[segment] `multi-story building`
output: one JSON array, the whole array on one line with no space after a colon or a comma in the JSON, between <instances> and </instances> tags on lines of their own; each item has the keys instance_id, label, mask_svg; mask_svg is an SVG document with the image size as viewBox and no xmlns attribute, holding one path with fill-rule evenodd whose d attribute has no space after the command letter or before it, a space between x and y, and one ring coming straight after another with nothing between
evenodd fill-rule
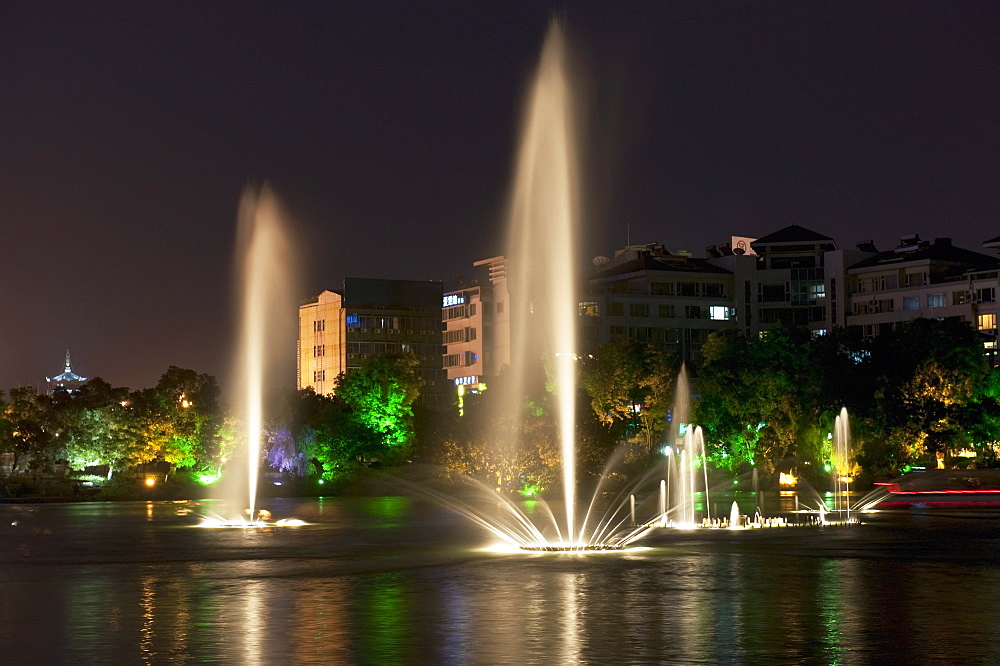
<instances>
[{"instance_id":1,"label":"multi-story building","mask_svg":"<svg viewBox=\"0 0 1000 666\"><path fill-rule=\"evenodd\" d=\"M997 295L999 262L997 258L953 246L950 238L937 238L933 242L923 241L916 235L902 239L895 249L879 253L852 265L848 268L846 326L860 328L865 337L873 337L890 330L898 323L918 318L960 318L971 323L983 334L986 347L994 356L997 344Z\"/></svg>"},{"instance_id":2,"label":"multi-story building","mask_svg":"<svg viewBox=\"0 0 1000 666\"><path fill-rule=\"evenodd\" d=\"M325 291L300 306L297 363L297 384L300 389L310 387L320 394L334 393L337 377L358 367L363 360L371 355L409 353L417 357L422 380L421 401L427 405L440 405L445 389L445 375L442 369L442 326L441 322L442 282L431 281L386 280L362 278L345 278L342 292Z\"/></svg>"},{"instance_id":3,"label":"multi-story building","mask_svg":"<svg viewBox=\"0 0 1000 666\"><path fill-rule=\"evenodd\" d=\"M596 345L617 339L627 339L650 344L664 351L676 354L686 362L697 365L701 360L701 346L713 330L733 326L733 272L706 260L694 258L687 252L671 253L658 244L628 246L616 252L613 259L600 257L594 261L598 272L590 279L588 296L580 305L584 344Z\"/></svg>"},{"instance_id":4,"label":"multi-story building","mask_svg":"<svg viewBox=\"0 0 1000 666\"><path fill-rule=\"evenodd\" d=\"M511 360L510 307L506 278L506 263L502 256L475 262L474 267L488 267L489 280L474 282L444 294L442 308L444 353L443 364L449 382L454 386L459 398L467 391L477 392L486 387L488 379L498 376Z\"/></svg>"}]
</instances>

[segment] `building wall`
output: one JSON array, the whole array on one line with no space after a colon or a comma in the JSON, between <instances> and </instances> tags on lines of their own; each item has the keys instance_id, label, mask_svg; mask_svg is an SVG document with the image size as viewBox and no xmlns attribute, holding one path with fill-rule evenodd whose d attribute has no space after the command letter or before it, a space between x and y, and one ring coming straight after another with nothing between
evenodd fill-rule
<instances>
[{"instance_id":1,"label":"building wall","mask_svg":"<svg viewBox=\"0 0 1000 666\"><path fill-rule=\"evenodd\" d=\"M580 304L582 339L592 346L604 344L612 340L625 339L649 344L666 352L676 354L686 362L698 365L701 361L701 347L712 331L735 326L736 313L733 300L733 276L725 271L699 271L697 262L688 267L685 256L669 257L684 268L672 271L666 264L641 264L657 268L637 268L628 272L617 272L620 267L628 267L630 262L640 262L647 249L639 247L620 251L613 262L590 281L588 296Z\"/></svg>"},{"instance_id":2,"label":"building wall","mask_svg":"<svg viewBox=\"0 0 1000 666\"><path fill-rule=\"evenodd\" d=\"M332 291L324 291L311 301L300 306L297 364L297 385L299 389L310 388L320 395L332 394L338 375L346 369L346 329L344 320L345 314L341 295Z\"/></svg>"},{"instance_id":3,"label":"building wall","mask_svg":"<svg viewBox=\"0 0 1000 666\"><path fill-rule=\"evenodd\" d=\"M365 359L373 355L396 354L412 354L416 357L423 384L420 401L427 405L440 405L446 382L442 366L442 325L440 317L441 282L432 282L347 278L343 294L327 290L299 308L298 388L312 387L319 394L333 394L338 374L358 368Z\"/></svg>"}]
</instances>

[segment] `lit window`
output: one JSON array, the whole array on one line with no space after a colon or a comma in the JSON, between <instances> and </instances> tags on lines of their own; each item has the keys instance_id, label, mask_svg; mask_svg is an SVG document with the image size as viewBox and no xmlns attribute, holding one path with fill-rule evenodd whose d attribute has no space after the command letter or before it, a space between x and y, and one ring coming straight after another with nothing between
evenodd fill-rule
<instances>
[{"instance_id":1,"label":"lit window","mask_svg":"<svg viewBox=\"0 0 1000 666\"><path fill-rule=\"evenodd\" d=\"M936 293L934 294L929 294L927 297L927 306L930 308L936 308L945 307L946 303L944 293Z\"/></svg>"},{"instance_id":2,"label":"lit window","mask_svg":"<svg viewBox=\"0 0 1000 666\"><path fill-rule=\"evenodd\" d=\"M996 314L983 314L978 316L978 329L982 331L995 330L996 328Z\"/></svg>"},{"instance_id":3,"label":"lit window","mask_svg":"<svg viewBox=\"0 0 1000 666\"><path fill-rule=\"evenodd\" d=\"M710 306L710 319L715 320L729 320L729 308L725 306Z\"/></svg>"},{"instance_id":4,"label":"lit window","mask_svg":"<svg viewBox=\"0 0 1000 666\"><path fill-rule=\"evenodd\" d=\"M920 310L920 301L919 297L903 297L903 310Z\"/></svg>"}]
</instances>

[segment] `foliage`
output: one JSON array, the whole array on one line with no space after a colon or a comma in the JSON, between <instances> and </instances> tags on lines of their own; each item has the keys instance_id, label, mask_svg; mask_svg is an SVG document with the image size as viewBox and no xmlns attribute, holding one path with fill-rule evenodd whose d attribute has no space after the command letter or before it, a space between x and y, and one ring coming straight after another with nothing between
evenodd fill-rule
<instances>
[{"instance_id":1,"label":"foliage","mask_svg":"<svg viewBox=\"0 0 1000 666\"><path fill-rule=\"evenodd\" d=\"M419 396L420 379L417 373L418 361L413 355L377 355L366 358L358 369L338 377L335 393L346 406L351 418L344 425L348 437L353 439L352 445L357 454L378 456L391 448L402 448L410 444L413 433L413 404Z\"/></svg>"},{"instance_id":2,"label":"foliage","mask_svg":"<svg viewBox=\"0 0 1000 666\"><path fill-rule=\"evenodd\" d=\"M732 330L714 332L702 349L706 361L700 375L701 399L697 412L697 420L707 432L706 441L712 450L710 455L718 466L737 471L751 465L757 466L766 473L773 475L781 461L796 452L796 442L808 435L819 413L820 387L815 372L813 346L808 332L778 324L761 337L749 340Z\"/></svg>"},{"instance_id":3,"label":"foliage","mask_svg":"<svg viewBox=\"0 0 1000 666\"><path fill-rule=\"evenodd\" d=\"M583 361L579 382L589 395L591 408L600 422L621 437L631 434L645 443L648 451L666 429L666 415L673 399L673 385L679 368L676 361L651 345L625 340L614 340L604 345Z\"/></svg>"}]
</instances>

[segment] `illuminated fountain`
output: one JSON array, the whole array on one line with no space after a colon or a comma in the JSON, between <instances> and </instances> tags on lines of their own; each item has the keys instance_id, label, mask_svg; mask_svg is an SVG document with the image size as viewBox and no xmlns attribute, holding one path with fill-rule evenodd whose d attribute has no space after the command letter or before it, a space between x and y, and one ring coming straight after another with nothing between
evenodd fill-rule
<instances>
[{"instance_id":1,"label":"illuminated fountain","mask_svg":"<svg viewBox=\"0 0 1000 666\"><path fill-rule=\"evenodd\" d=\"M836 504L835 509L846 512L846 517L849 522L851 509L849 492L852 479L851 440L848 413L845 406L835 418L833 457L833 472L835 480L835 492Z\"/></svg>"},{"instance_id":2,"label":"illuminated fountain","mask_svg":"<svg viewBox=\"0 0 1000 666\"><path fill-rule=\"evenodd\" d=\"M257 487L264 431L264 394L286 349L294 348L294 320L277 313L296 313L292 276L287 267L293 265L290 241L277 199L267 186L246 189L240 202L237 244L236 282L239 286L239 327L236 360L236 386L240 388L239 401L247 442L245 453L246 483L230 483L231 490L229 515L205 517L204 526L248 527L298 525L302 522L294 519L282 519L272 523L269 511L256 509Z\"/></svg>"}]
</instances>

